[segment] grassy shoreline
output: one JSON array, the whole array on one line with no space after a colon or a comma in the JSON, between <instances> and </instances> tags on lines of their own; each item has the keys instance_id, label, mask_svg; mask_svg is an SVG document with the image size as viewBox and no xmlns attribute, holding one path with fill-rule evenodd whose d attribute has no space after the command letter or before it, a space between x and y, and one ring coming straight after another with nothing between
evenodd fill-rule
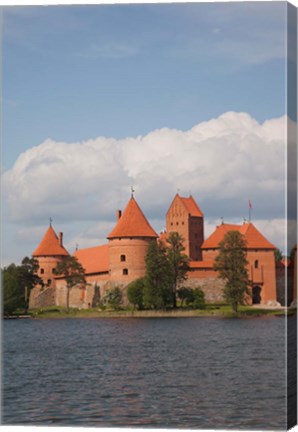
<instances>
[{"instance_id":1,"label":"grassy shoreline","mask_svg":"<svg viewBox=\"0 0 298 432\"><path fill-rule=\"evenodd\" d=\"M240 306L239 310L237 314L233 313L231 307L227 305L207 305L205 309L198 310L200 309L193 310L181 309L160 311L148 310L141 311L128 309L116 311L114 310L86 309L71 309L68 311L64 308L53 307L29 311L29 314L25 316L20 313L6 318L13 318L17 319L28 318L28 317L37 319L86 318L185 318L204 317L227 318L248 318L264 316L282 316L296 314L296 309L292 309L279 308L275 309L247 306Z\"/></svg>"}]
</instances>

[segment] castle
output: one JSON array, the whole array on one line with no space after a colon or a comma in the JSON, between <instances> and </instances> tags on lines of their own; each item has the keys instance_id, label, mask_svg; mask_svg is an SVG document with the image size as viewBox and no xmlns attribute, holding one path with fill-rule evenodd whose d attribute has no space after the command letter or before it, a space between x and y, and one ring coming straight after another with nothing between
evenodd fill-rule
<instances>
[{"instance_id":1,"label":"castle","mask_svg":"<svg viewBox=\"0 0 298 432\"><path fill-rule=\"evenodd\" d=\"M117 286L121 287L125 296L127 285L134 280L145 275L146 268L145 259L150 242L165 240L169 232L178 232L184 239L185 254L189 257L190 270L185 284L189 287L200 287L205 293L206 301L214 302L223 300L222 295L223 282L213 268L214 260L219 251L219 244L228 231L235 230L241 233L246 241L247 245L248 275L251 282L252 295L251 302L255 304L275 304L278 299L276 275L275 252L276 247L265 238L250 221L239 225L223 223L215 228L214 232L205 240L204 235L204 215L192 196L186 198L176 194L166 215L166 230L158 235L149 223L132 194L130 199L123 213L119 209L116 213L116 224L113 230L107 235L108 243L103 245L77 250L74 254L85 270L86 284L73 287L70 291L70 306L80 308L94 307L107 290ZM38 275L43 279L44 287L38 286L31 291L30 300L30 308L66 305L66 285L63 277L55 275L55 268L57 264L70 254L63 246L63 234L56 235L51 223L44 236L32 255L39 263Z\"/></svg>"}]
</instances>

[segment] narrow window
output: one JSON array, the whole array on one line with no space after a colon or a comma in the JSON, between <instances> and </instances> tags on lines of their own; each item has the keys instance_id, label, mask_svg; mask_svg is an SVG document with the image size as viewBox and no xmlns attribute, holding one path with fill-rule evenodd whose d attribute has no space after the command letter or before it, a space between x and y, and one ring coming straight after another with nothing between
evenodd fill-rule
<instances>
[{"instance_id":1,"label":"narrow window","mask_svg":"<svg viewBox=\"0 0 298 432\"><path fill-rule=\"evenodd\" d=\"M254 267L257 269L259 265L259 264L258 260L255 260Z\"/></svg>"},{"instance_id":2,"label":"narrow window","mask_svg":"<svg viewBox=\"0 0 298 432\"><path fill-rule=\"evenodd\" d=\"M176 222L177 227L179 224L179 222Z\"/></svg>"},{"instance_id":3,"label":"narrow window","mask_svg":"<svg viewBox=\"0 0 298 432\"><path fill-rule=\"evenodd\" d=\"M122 254L124 255L121 255L120 258L121 262L125 262L126 260L126 255Z\"/></svg>"},{"instance_id":4,"label":"narrow window","mask_svg":"<svg viewBox=\"0 0 298 432\"><path fill-rule=\"evenodd\" d=\"M47 284L50 285L51 283L51 279L48 279Z\"/></svg>"},{"instance_id":5,"label":"narrow window","mask_svg":"<svg viewBox=\"0 0 298 432\"><path fill-rule=\"evenodd\" d=\"M129 269L125 268L123 270L123 275L128 275L128 270Z\"/></svg>"},{"instance_id":6,"label":"narrow window","mask_svg":"<svg viewBox=\"0 0 298 432\"><path fill-rule=\"evenodd\" d=\"M42 267L40 270L41 275L42 274L44 274L44 269Z\"/></svg>"},{"instance_id":7,"label":"narrow window","mask_svg":"<svg viewBox=\"0 0 298 432\"><path fill-rule=\"evenodd\" d=\"M55 274L55 268L52 269L52 274Z\"/></svg>"},{"instance_id":8,"label":"narrow window","mask_svg":"<svg viewBox=\"0 0 298 432\"><path fill-rule=\"evenodd\" d=\"M184 225L184 222L182 222L182 225Z\"/></svg>"}]
</instances>

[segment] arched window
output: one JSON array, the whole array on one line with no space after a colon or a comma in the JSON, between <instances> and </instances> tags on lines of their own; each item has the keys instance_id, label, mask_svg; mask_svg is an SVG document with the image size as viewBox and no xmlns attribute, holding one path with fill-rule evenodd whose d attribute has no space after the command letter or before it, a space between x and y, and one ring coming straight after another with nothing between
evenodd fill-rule
<instances>
[{"instance_id":1,"label":"arched window","mask_svg":"<svg viewBox=\"0 0 298 432\"><path fill-rule=\"evenodd\" d=\"M51 281L52 283L51 279L48 279L47 284L47 285L51 285Z\"/></svg>"},{"instance_id":2,"label":"arched window","mask_svg":"<svg viewBox=\"0 0 298 432\"><path fill-rule=\"evenodd\" d=\"M255 260L254 267L257 269L259 267L259 263L258 260Z\"/></svg>"},{"instance_id":3,"label":"arched window","mask_svg":"<svg viewBox=\"0 0 298 432\"><path fill-rule=\"evenodd\" d=\"M125 268L123 270L123 275L128 275L128 270L129 269Z\"/></svg>"},{"instance_id":4,"label":"arched window","mask_svg":"<svg viewBox=\"0 0 298 432\"><path fill-rule=\"evenodd\" d=\"M41 275L42 274L44 274L44 269L42 267L40 270Z\"/></svg>"},{"instance_id":5,"label":"arched window","mask_svg":"<svg viewBox=\"0 0 298 432\"><path fill-rule=\"evenodd\" d=\"M126 255L122 254L120 257L120 261L123 262L127 261L126 260Z\"/></svg>"}]
</instances>

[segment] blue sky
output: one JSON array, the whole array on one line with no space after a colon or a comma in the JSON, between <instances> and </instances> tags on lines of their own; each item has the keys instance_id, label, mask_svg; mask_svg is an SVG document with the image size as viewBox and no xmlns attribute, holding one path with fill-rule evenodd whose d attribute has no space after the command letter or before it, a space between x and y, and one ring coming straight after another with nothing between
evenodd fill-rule
<instances>
[{"instance_id":1,"label":"blue sky","mask_svg":"<svg viewBox=\"0 0 298 432\"><path fill-rule=\"evenodd\" d=\"M284 3L234 4L202 4L64 6L8 8L4 10L3 65L3 123L3 146L5 167L9 168L22 150L40 143L46 138L70 141L77 141L101 135L120 138L145 134L156 128L165 127L187 129L200 121L209 119L229 110L247 112L260 121L285 114L284 82L285 8Z\"/></svg>"},{"instance_id":2,"label":"blue sky","mask_svg":"<svg viewBox=\"0 0 298 432\"><path fill-rule=\"evenodd\" d=\"M5 185L3 220L5 235L3 249L7 252L5 262L30 254L50 215L67 230L74 242L75 232L91 231L97 210L103 224L94 235L91 244L104 236L104 232L114 215L115 202L124 205L129 195L119 191L119 185L113 190L113 181L106 183L104 178L92 178L98 182L98 191L87 179L88 202L103 202L102 188L110 188L111 205L104 211L96 207L83 215L78 211L72 210L72 231L66 224L67 211L50 192L45 201L31 198L36 188L51 184L51 176L57 177L57 172L49 170L48 178L40 177L41 185L29 183L36 163L45 173L53 161L47 152L50 147L54 156L64 149L62 160L67 152L76 154L78 143L82 144L100 137L111 137L116 147L124 140L151 136L152 132L166 128L186 134L193 127L228 112L245 113L252 119L251 131L255 121L259 124L285 115L285 81L286 3L259 2L255 3L216 3L180 4L7 7L3 9L3 126L2 147L4 175L10 179ZM123 165L123 171L128 177L122 186L128 190L131 180L138 184L140 199L159 227L172 195L165 204L148 204L149 198L157 192L159 182L167 182L152 173L152 185L147 185L148 180L141 181L141 175ZM222 204L217 206L206 198L207 185L200 201L199 177L197 187L193 181L192 192L209 213L211 224L223 214L231 215L227 208L235 210L234 216L241 219L243 211L230 203L238 198L220 197ZM281 191L277 205L268 202L267 211L259 208L259 219L263 221L283 216L283 196ZM65 162L65 185L75 170ZM167 192L178 189L182 182L171 173L173 185ZM255 184L240 203L243 208L250 194L254 198ZM239 122L239 116L229 116L229 125ZM240 130L231 126L229 133L238 134L241 138ZM256 201L262 203L262 195L256 194ZM241 116L241 122L246 125L249 120ZM130 158L139 150L133 147ZM100 161L97 170L104 170ZM213 171L211 164L206 173ZM182 193L189 194L186 186ZM255 172L250 174L260 180ZM49 214L52 205L54 214ZM52 140L44 145L46 139Z\"/></svg>"}]
</instances>

